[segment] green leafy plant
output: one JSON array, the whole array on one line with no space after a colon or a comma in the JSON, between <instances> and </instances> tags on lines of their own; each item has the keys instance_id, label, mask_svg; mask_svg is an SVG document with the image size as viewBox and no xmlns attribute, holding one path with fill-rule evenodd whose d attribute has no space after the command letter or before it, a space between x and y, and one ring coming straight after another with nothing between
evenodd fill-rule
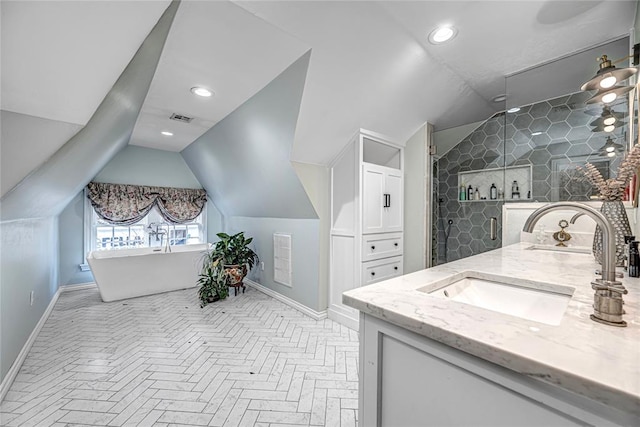
<instances>
[{"instance_id":1,"label":"green leafy plant","mask_svg":"<svg viewBox=\"0 0 640 427\"><path fill-rule=\"evenodd\" d=\"M202 307L209 303L228 297L229 293L229 286L242 280L247 271L247 265L250 270L259 260L258 255L248 246L254 238L245 238L243 231L234 235L229 235L225 233L217 233L219 240L211 250L204 255L202 270L198 281L200 298ZM229 268L234 265L238 268Z\"/></svg>"},{"instance_id":2,"label":"green leafy plant","mask_svg":"<svg viewBox=\"0 0 640 427\"><path fill-rule=\"evenodd\" d=\"M219 258L214 256L212 257L213 251L205 254L203 261L203 268L197 283L199 286L198 294L201 301L201 308L209 303L224 299L229 295L227 280L227 275L223 265Z\"/></svg>"},{"instance_id":3,"label":"green leafy plant","mask_svg":"<svg viewBox=\"0 0 640 427\"><path fill-rule=\"evenodd\" d=\"M246 238L244 235L244 231L233 235L229 235L225 233L218 233L217 236L220 240L216 244L213 251L218 257L222 259L224 265L234 265L243 266L248 265L248 270L252 269L259 260L258 255L248 246L253 240L253 238Z\"/></svg>"}]
</instances>

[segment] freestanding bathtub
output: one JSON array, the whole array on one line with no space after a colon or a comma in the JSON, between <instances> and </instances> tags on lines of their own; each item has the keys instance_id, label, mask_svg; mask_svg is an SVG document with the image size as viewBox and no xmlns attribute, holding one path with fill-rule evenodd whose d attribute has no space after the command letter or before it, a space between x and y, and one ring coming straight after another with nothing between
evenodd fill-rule
<instances>
[{"instance_id":1,"label":"freestanding bathtub","mask_svg":"<svg viewBox=\"0 0 640 427\"><path fill-rule=\"evenodd\" d=\"M171 252L164 252L164 248L140 248L94 251L90 253L87 259L103 301L107 302L195 287L201 270L203 253L209 248L209 244L197 244L195 245L180 245L171 247Z\"/></svg>"}]
</instances>

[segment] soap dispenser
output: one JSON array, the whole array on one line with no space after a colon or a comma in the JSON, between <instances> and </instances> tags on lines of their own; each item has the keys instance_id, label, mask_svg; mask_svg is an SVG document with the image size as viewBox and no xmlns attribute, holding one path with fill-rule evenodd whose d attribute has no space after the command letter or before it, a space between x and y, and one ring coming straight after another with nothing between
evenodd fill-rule
<instances>
[{"instance_id":1,"label":"soap dispenser","mask_svg":"<svg viewBox=\"0 0 640 427\"><path fill-rule=\"evenodd\" d=\"M473 200L473 189L471 185L469 185L467 191L467 200Z\"/></svg>"},{"instance_id":2,"label":"soap dispenser","mask_svg":"<svg viewBox=\"0 0 640 427\"><path fill-rule=\"evenodd\" d=\"M497 199L497 188L494 183L493 182L490 188L490 199L493 200Z\"/></svg>"},{"instance_id":3,"label":"soap dispenser","mask_svg":"<svg viewBox=\"0 0 640 427\"><path fill-rule=\"evenodd\" d=\"M467 198L467 192L464 183L462 183L460 187L459 196L459 200L461 201L465 201Z\"/></svg>"}]
</instances>

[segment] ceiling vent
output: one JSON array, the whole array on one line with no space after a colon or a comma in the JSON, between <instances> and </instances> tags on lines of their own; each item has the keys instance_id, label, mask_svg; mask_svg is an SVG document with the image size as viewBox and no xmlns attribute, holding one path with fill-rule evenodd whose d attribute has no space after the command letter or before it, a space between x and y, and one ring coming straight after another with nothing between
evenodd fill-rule
<instances>
[{"instance_id":1,"label":"ceiling vent","mask_svg":"<svg viewBox=\"0 0 640 427\"><path fill-rule=\"evenodd\" d=\"M173 120L185 123L190 123L193 119L193 117L190 117L183 115L175 113L173 113L170 117L171 120Z\"/></svg>"}]
</instances>

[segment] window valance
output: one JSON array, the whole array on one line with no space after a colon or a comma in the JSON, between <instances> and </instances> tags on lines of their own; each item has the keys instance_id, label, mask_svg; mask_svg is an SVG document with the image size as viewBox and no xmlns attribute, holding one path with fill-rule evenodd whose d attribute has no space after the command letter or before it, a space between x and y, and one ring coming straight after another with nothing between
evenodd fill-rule
<instances>
[{"instance_id":1,"label":"window valance","mask_svg":"<svg viewBox=\"0 0 640 427\"><path fill-rule=\"evenodd\" d=\"M158 206L161 215L167 222L179 224L194 220L202 211L207 201L205 189L190 189L163 187L141 186L133 185L90 182L87 186L88 197L96 213L107 222L114 225L131 225L143 219L154 206Z\"/></svg>"}]
</instances>

